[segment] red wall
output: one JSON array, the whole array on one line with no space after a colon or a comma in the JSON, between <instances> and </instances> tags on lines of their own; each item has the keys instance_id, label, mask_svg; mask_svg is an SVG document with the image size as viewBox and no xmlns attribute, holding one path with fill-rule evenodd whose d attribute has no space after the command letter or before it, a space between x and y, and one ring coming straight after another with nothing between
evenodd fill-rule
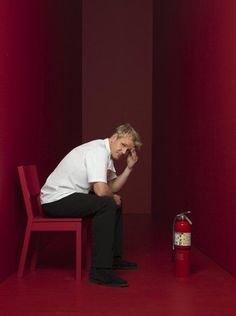
<instances>
[{"instance_id":1,"label":"red wall","mask_svg":"<svg viewBox=\"0 0 236 316\"><path fill-rule=\"evenodd\" d=\"M236 30L236 4L235 0L227 1L216 0L186 1L163 1L155 2L154 61L154 81L153 138L157 146L153 147L153 158L155 162L153 170L153 205L157 206L159 214L171 223L174 216L179 210L188 209L192 210L193 228L193 240L195 245L230 272L236 275L236 256L235 252L236 236L236 196L235 192L236 184L236 88Z\"/></svg>"},{"instance_id":2,"label":"red wall","mask_svg":"<svg viewBox=\"0 0 236 316\"><path fill-rule=\"evenodd\" d=\"M144 145L139 153L140 158L135 170L121 193L123 199L126 212L147 213L151 212L151 154L152 132L152 42L152 0L129 1L125 0L114 1L104 0L99 1L91 0L83 0L83 141L99 138L109 137L117 126L123 123L129 122L139 131ZM118 164L118 171L122 168L124 164Z\"/></svg>"},{"instance_id":3,"label":"red wall","mask_svg":"<svg viewBox=\"0 0 236 316\"><path fill-rule=\"evenodd\" d=\"M15 166L24 163L37 163L43 180L66 152L81 142L82 135L84 141L94 138L109 136L115 126L128 120L141 134L144 144L140 154L140 161L126 188L123 193L127 212L151 212L151 186L153 212L166 219L170 225L178 210L191 209L193 222L193 238L195 245L236 276L236 258L234 250L236 239L236 217L235 213L236 199L234 194L236 165L236 113L235 109L236 53L235 33L236 25L236 3L232 0L223 3L219 0L181 1L166 0L154 1L154 45L153 108L152 103L152 1L137 0L135 4L131 1L88 0L83 2L83 108L81 104L81 1L41 1L22 0L20 4L15 0L1 0L0 5L0 70L0 215L0 281L15 270L24 227L24 209Z\"/></svg>"},{"instance_id":4,"label":"red wall","mask_svg":"<svg viewBox=\"0 0 236 316\"><path fill-rule=\"evenodd\" d=\"M24 0L20 1L2 0L0 4L0 39L1 43L0 54L0 181L0 213L1 217L0 226L0 281L15 270L23 233L24 223L24 209L16 171L17 165L22 164L34 163L38 165L42 180L45 178L58 161L67 151L81 142L81 1L70 1L70 6L66 0L56 1L36 1Z\"/></svg>"}]
</instances>

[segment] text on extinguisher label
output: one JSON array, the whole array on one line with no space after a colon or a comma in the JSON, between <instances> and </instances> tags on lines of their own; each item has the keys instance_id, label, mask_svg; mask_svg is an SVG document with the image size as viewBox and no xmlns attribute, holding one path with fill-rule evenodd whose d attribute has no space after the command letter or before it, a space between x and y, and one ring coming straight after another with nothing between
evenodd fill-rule
<instances>
[{"instance_id":1,"label":"text on extinguisher label","mask_svg":"<svg viewBox=\"0 0 236 316\"><path fill-rule=\"evenodd\" d=\"M187 233L175 232L174 239L174 244L178 246L191 246L191 233Z\"/></svg>"}]
</instances>

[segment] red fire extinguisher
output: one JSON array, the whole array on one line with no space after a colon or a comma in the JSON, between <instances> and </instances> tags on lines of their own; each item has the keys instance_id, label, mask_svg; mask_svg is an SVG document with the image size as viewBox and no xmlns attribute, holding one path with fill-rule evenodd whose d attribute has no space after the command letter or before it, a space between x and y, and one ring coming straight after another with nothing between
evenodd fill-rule
<instances>
[{"instance_id":1,"label":"red fire extinguisher","mask_svg":"<svg viewBox=\"0 0 236 316\"><path fill-rule=\"evenodd\" d=\"M191 245L191 227L192 223L187 214L191 213L190 211L186 211L177 215L174 220L173 227L173 254L175 266L175 275L178 277L185 277L189 276L191 263L190 261Z\"/></svg>"}]
</instances>

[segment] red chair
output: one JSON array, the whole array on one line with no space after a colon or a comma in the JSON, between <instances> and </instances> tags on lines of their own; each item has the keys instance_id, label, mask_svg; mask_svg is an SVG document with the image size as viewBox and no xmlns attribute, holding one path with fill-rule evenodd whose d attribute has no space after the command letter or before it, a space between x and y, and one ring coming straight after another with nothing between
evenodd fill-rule
<instances>
[{"instance_id":1,"label":"red chair","mask_svg":"<svg viewBox=\"0 0 236 316\"><path fill-rule=\"evenodd\" d=\"M25 205L27 214L27 222L23 244L18 270L17 277L22 277L24 272L30 241L31 233L34 232L63 231L74 231L76 235L76 249L75 280L81 280L82 276L82 238L83 236L86 242L87 236L88 221L80 218L53 218L45 217L43 213L39 198L40 190L40 185L36 165L30 165L28 166L18 166L18 172ZM34 253L30 268L35 268L37 257L37 248L33 249Z\"/></svg>"}]
</instances>

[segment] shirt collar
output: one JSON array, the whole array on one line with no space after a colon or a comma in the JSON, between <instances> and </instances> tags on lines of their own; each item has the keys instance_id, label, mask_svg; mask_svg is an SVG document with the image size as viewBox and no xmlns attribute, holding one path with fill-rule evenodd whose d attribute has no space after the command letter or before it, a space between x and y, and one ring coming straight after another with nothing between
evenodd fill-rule
<instances>
[{"instance_id":1,"label":"shirt collar","mask_svg":"<svg viewBox=\"0 0 236 316\"><path fill-rule=\"evenodd\" d=\"M105 146L108 152L109 156L111 156L111 151L110 147L109 138L105 138L107 139L104 139Z\"/></svg>"}]
</instances>

